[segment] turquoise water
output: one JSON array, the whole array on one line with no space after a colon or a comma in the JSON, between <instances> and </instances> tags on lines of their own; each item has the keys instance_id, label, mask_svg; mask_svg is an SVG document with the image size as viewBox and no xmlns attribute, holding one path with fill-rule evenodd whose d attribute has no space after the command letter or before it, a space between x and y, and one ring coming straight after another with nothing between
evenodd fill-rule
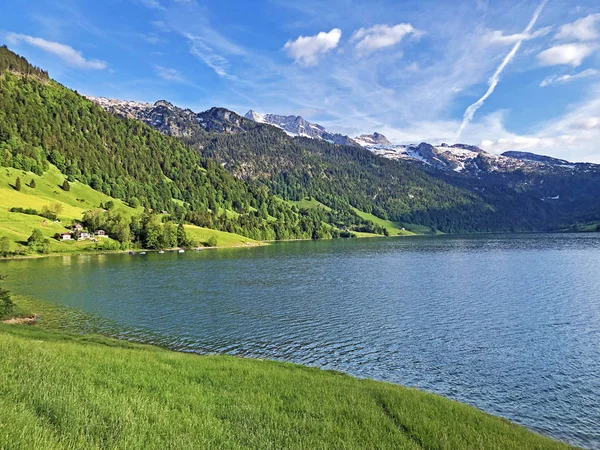
<instances>
[{"instance_id":1,"label":"turquoise water","mask_svg":"<svg viewBox=\"0 0 600 450\"><path fill-rule=\"evenodd\" d=\"M600 448L600 234L586 234L451 236L280 243L264 247L174 254L76 256L2 262L0 272L8 276L7 287L15 291L106 317L106 333L137 339L189 352L222 352L238 355L285 360L413 386L433 391L516 421L536 431L588 448Z\"/></svg>"}]
</instances>

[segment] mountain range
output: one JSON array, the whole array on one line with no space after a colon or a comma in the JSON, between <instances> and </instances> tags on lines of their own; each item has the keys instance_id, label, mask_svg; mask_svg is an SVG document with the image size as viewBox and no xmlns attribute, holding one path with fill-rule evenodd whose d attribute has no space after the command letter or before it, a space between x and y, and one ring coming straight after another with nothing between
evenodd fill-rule
<instances>
[{"instance_id":1,"label":"mountain range","mask_svg":"<svg viewBox=\"0 0 600 450\"><path fill-rule=\"evenodd\" d=\"M295 116L280 116L249 111L245 117L219 106L198 113L163 100L147 103L101 98L85 98L50 79L45 71L33 67L5 47L0 47L0 165L42 173L53 163L69 180L80 181L105 194L155 210L166 211L178 220L240 234L257 239L275 239L305 237L331 237L347 231L386 234L390 229L446 232L543 231L600 222L600 173L598 165L573 163L533 154L512 151L498 156L466 144L435 144L393 145L380 132L351 138Z\"/></svg>"},{"instance_id":2,"label":"mountain range","mask_svg":"<svg viewBox=\"0 0 600 450\"><path fill-rule=\"evenodd\" d=\"M474 194L495 210L508 214L515 211L514 205L509 212L504 204L518 205L523 217L507 229L545 229L580 221L596 220L600 211L600 164L574 163L532 153L509 151L499 155L487 152L473 145L461 144L430 144L394 145L380 133L350 137L331 132L320 125L311 123L299 116L286 116L258 113L251 110L243 117L231 111L227 114L221 107L198 113L179 108L165 101L159 101L154 104L133 104L117 100L92 99L108 110L122 116L141 120L164 133L181 137L208 156L216 158L237 176L254 179L257 173L272 180L277 171L285 172L291 170L289 163L296 157L291 154L284 157L258 151L255 144L245 143L249 147L254 147L254 151L244 152L231 148L224 152L223 147L226 138L222 138L221 147L210 143L198 143L204 133L218 132L226 135L239 134L269 134L264 127L270 125L282 131L304 149L319 146L318 142L336 145L341 148L365 149L375 155L394 162L403 167L411 166L443 182ZM506 229L500 220L497 229Z\"/></svg>"}]
</instances>

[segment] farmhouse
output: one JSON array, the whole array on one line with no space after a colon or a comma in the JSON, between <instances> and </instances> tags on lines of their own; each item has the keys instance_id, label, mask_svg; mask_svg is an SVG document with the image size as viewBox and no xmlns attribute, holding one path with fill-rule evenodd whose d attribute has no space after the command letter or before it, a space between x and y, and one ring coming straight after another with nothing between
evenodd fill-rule
<instances>
[{"instance_id":1,"label":"farmhouse","mask_svg":"<svg viewBox=\"0 0 600 450\"><path fill-rule=\"evenodd\" d=\"M68 240L72 240L72 236L71 233L62 233L58 235L59 239L60 240L64 241Z\"/></svg>"},{"instance_id":2,"label":"farmhouse","mask_svg":"<svg viewBox=\"0 0 600 450\"><path fill-rule=\"evenodd\" d=\"M91 236L89 232L82 231L79 235L79 240L83 240L90 239Z\"/></svg>"},{"instance_id":3,"label":"farmhouse","mask_svg":"<svg viewBox=\"0 0 600 450\"><path fill-rule=\"evenodd\" d=\"M96 236L100 237L104 237L106 236L106 232L103 230L97 230L95 234L96 234Z\"/></svg>"}]
</instances>

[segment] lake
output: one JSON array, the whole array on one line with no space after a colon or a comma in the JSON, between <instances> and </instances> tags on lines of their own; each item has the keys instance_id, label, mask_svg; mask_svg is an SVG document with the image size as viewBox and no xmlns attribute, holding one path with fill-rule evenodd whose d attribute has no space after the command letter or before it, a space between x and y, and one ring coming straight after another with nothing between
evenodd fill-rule
<instances>
[{"instance_id":1,"label":"lake","mask_svg":"<svg viewBox=\"0 0 600 450\"><path fill-rule=\"evenodd\" d=\"M86 311L106 318L106 333L194 352L222 352L235 355L284 360L412 386L432 391L505 417L534 430L588 448L600 448L600 233L422 237L279 243L265 247L140 255L88 255L2 262L0 273L7 275L6 288L48 301Z\"/></svg>"}]
</instances>

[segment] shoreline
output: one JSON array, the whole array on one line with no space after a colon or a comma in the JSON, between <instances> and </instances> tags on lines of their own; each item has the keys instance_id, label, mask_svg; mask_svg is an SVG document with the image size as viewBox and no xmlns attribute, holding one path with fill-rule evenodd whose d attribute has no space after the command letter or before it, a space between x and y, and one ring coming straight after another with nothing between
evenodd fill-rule
<instances>
[{"instance_id":1,"label":"shoreline","mask_svg":"<svg viewBox=\"0 0 600 450\"><path fill-rule=\"evenodd\" d=\"M61 322L49 326L42 315L21 309L18 314L11 318L4 318L0 323L0 341L14 335L32 335L36 346L42 343L45 349L54 341L59 342L62 348L69 343L76 342L79 350L88 353L100 348L103 353L120 348L129 352L126 359L136 356L135 351L151 352L156 355L163 354L168 359L189 360L191 364L214 364L218 367L229 364L240 364L245 367L244 371L245 377L255 371L268 370L272 367L285 367L285 385L291 381L286 378L326 377L331 380L325 389L325 395L330 395L331 389L340 390L336 402L340 400L339 395L345 396L342 386L346 382L363 384L387 390L386 398L393 393L389 390L411 394L413 398L409 410L402 410L402 414L421 414L422 408L428 408L431 401L435 402L435 419L454 429L459 428L460 432L453 431L452 435L458 435L461 443L464 437L461 433L468 434L479 445L479 440L490 432L511 435L507 442L512 442L515 434L527 441L541 439L536 445L529 446L524 443L520 446L514 447L512 445L500 446L494 441L494 448L575 448L569 444L531 430L503 417L488 413L474 406L428 391L395 383L354 376L343 372L327 370L317 367L271 359L257 358L219 353L200 353L180 351L136 339L113 336L90 329L82 331L61 328ZM53 307L50 302L17 294L16 305L20 310L23 305L22 300L27 298L35 305ZM269 378L267 382L269 396L283 395L281 384L272 385ZM78 310L68 307L60 307L58 319L66 321L71 312L77 314ZM443 408L453 410L458 408L465 417L442 413ZM156 376L154 370L143 367L141 376L151 377ZM94 364L94 361L82 361L76 363L85 369ZM218 387L215 395L227 394ZM460 448L487 448L475 446L461 446ZM50 376L49 380L60 385L60 380L55 380ZM103 402L112 402L114 397L110 396ZM259 407L253 403L247 404L253 409ZM123 357L117 363L121 368ZM213 371L219 379L223 376ZM473 423L478 423L477 427L473 428ZM290 389L296 389L292 383ZM334 415L335 420L339 420L338 416ZM320 402L315 407L320 408Z\"/></svg>"}]
</instances>

